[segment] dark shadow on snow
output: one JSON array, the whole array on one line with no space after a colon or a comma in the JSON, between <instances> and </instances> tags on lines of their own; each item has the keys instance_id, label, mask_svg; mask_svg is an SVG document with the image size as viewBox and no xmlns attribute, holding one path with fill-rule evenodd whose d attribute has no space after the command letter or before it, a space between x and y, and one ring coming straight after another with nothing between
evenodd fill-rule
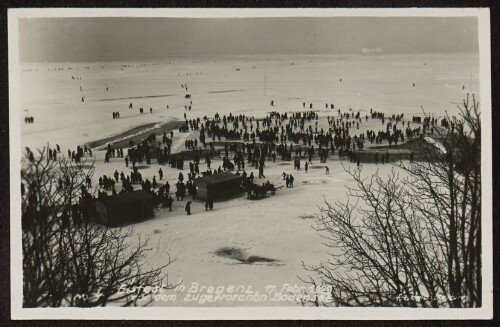
<instances>
[{"instance_id":1,"label":"dark shadow on snow","mask_svg":"<svg viewBox=\"0 0 500 327\"><path fill-rule=\"evenodd\" d=\"M214 253L219 256L236 260L240 262L245 264L262 263L269 263L278 262L278 260L254 255L250 256L247 255L245 250L237 248L227 247L217 249Z\"/></svg>"}]
</instances>

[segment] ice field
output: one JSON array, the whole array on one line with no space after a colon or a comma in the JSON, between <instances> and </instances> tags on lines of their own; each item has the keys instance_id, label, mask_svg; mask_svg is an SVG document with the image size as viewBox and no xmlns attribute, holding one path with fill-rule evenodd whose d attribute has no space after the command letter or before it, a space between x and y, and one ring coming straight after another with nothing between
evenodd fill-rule
<instances>
[{"instance_id":1,"label":"ice field","mask_svg":"<svg viewBox=\"0 0 500 327\"><path fill-rule=\"evenodd\" d=\"M173 120L212 117L215 113L252 116L263 119L270 111L289 112L308 111L310 102L320 116L337 116L337 110L359 112L363 118L371 109L389 114L420 115L423 111L438 116L456 113L458 104L470 93L479 94L479 55L450 53L419 55L379 55L212 58L197 59L180 58L141 62L63 63L23 64L20 68L19 118L21 122L21 144L31 148L60 145L62 154L81 145L116 135L146 124L164 124ZM191 217L184 213L185 202L175 202L172 213L165 208L158 209L151 220L133 225L134 230L143 238L147 237L152 248L147 261L152 265L161 264L168 254L177 260L166 269L171 283L181 282L185 287L169 293L177 296L153 302L152 306L277 306L300 305L300 301L278 296L259 301L223 300L211 303L185 299L189 290L199 290L199 286L219 286L242 285L261 295L272 286L285 295L294 292L285 286L308 286L298 278L308 279L302 264L316 264L327 258L321 239L311 226L326 198L329 202L345 200L345 185L353 185L336 156L327 162L331 173L326 176L324 166L316 157L308 172L293 170L292 162L266 162L266 180L282 186L281 172L293 173L295 179L294 188L284 188L262 200L248 200L245 195L231 200L215 203L214 211L205 211L204 202L193 201ZM122 159L112 158L110 164L104 164L104 151L95 149L96 177L104 175L111 176L115 170L129 172ZM247 264L217 253L224 248L238 249L245 255L262 256L276 261ZM184 140L197 137L195 132L180 134L174 130L174 149L183 150ZM156 176L160 166L154 160L151 166L140 170L144 179ZM169 184L174 185L179 171L161 165ZM379 121L369 121L362 128L383 129ZM380 175L389 173L391 165L377 165ZM371 174L376 166L367 164L363 168L363 174ZM34 116L35 124L24 124L24 116ZM111 119L114 111L120 111L121 119ZM247 172L258 176L258 171L248 166ZM335 105L335 110L325 109L325 103ZM220 159L212 163L212 168L220 166ZM202 159L199 170L207 170ZM184 108L191 105L191 112ZM142 106L144 114L138 112Z\"/></svg>"},{"instance_id":2,"label":"ice field","mask_svg":"<svg viewBox=\"0 0 500 327\"><path fill-rule=\"evenodd\" d=\"M175 118L182 119L185 105L190 104L184 97L187 92L192 95L193 106L188 118L211 116L216 113L248 114L263 118L271 109L269 102L274 99L276 111L302 111L302 102L313 103L313 109L323 109L326 103L333 103L338 109L366 112L372 109L389 113L422 113L421 105L429 113L453 112L467 92L478 93L479 58L475 54L430 54L426 55L375 56L325 57L274 57L262 59L249 57L236 59L213 58L204 60L184 59L144 62L65 63L23 64L20 69L20 120L26 115L34 116L36 124L22 126L22 144L30 146L42 146L49 142L71 147L125 131L133 127L153 122L164 122ZM112 111L120 111L121 120L112 120ZM144 107L146 114L139 115L139 107ZM181 84L188 84L188 92L181 88ZM133 103L133 109L128 109L129 103ZM149 114L149 108L153 108L153 114ZM80 102L83 95L86 102Z\"/></svg>"}]
</instances>

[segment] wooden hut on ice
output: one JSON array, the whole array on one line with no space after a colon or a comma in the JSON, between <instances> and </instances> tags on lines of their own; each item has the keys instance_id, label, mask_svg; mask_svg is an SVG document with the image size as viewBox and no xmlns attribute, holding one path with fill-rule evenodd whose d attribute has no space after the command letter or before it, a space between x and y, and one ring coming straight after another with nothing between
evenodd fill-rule
<instances>
[{"instance_id":1,"label":"wooden hut on ice","mask_svg":"<svg viewBox=\"0 0 500 327\"><path fill-rule=\"evenodd\" d=\"M224 199L232 197L237 196L241 194L242 190L240 186L240 178L241 177L229 172L224 172L215 174L208 175L195 179L196 194L196 198L205 200L209 198L213 200L217 200Z\"/></svg>"},{"instance_id":2,"label":"wooden hut on ice","mask_svg":"<svg viewBox=\"0 0 500 327\"><path fill-rule=\"evenodd\" d=\"M108 226L114 226L141 221L153 216L153 196L146 192L138 190L138 191L120 193L116 196L102 197L97 199L95 204L97 215L97 221Z\"/></svg>"}]
</instances>

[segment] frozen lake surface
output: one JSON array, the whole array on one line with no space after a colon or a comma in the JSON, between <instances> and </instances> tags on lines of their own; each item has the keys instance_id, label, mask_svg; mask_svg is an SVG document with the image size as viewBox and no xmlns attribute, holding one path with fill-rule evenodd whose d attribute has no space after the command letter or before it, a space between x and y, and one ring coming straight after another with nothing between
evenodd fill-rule
<instances>
[{"instance_id":1,"label":"frozen lake surface","mask_svg":"<svg viewBox=\"0 0 500 327\"><path fill-rule=\"evenodd\" d=\"M141 62L65 63L25 64L21 67L20 104L23 146L36 147L59 144L63 154L79 145L114 136L138 126L167 123L174 120L211 117L216 113L265 117L269 111L294 112L309 110L310 102L320 116L337 115L337 109L360 111L363 118L371 109L389 114L405 114L405 118L422 113L422 109L437 116L457 113L457 106L468 92L478 94L479 57L473 54L430 54L426 55L308 56L257 58L233 58L183 59ZM263 301L237 301L227 300L210 303L186 299L187 292L201 286L221 286L240 285L262 295L273 286L283 295L294 293L293 285L306 286L298 277L308 279L302 264L316 264L327 258L321 239L311 227L325 198L329 202L346 200L345 185L353 186L352 178L345 171L335 156L328 160L329 176L316 157L309 171L294 171L292 162L266 162L266 179L278 186L284 184L281 175L283 171L295 175L295 188L281 188L277 193L261 200L247 200L245 195L231 200L215 203L214 211L205 211L203 201L193 201L191 216L186 216L184 209L185 201L174 202L173 211L163 208L158 209L153 219L133 225L134 231L143 238L149 238L152 249L147 259L152 266L162 264L169 254L177 260L167 269L171 282L180 282L187 289L170 292L177 297L155 302L151 305L176 306L269 306L300 305L299 301L282 297L269 297ZM104 175L111 176L115 170L129 173L122 159L112 158L110 163L104 164L104 151L93 151L96 162L96 177ZM195 132L179 134L175 132L173 150L182 150L184 140L197 138ZM382 176L390 173L391 165L365 164L363 174L370 175L377 168ZM164 181L175 184L179 171L163 165ZM157 175L159 167L155 162L140 171L144 179ZM383 128L379 120L370 120L360 128ZM35 124L23 124L25 114L35 117ZM120 111L121 119L111 119L114 111ZM259 262L248 262L250 257L267 259ZM253 167L247 167L247 173L259 174ZM212 161L212 168L220 166L220 159ZM335 104L335 110L324 109L326 104ZM203 159L200 163L200 171L207 170ZM184 110L191 102L192 111ZM356 165L345 161L344 166ZM139 114L141 106L145 113Z\"/></svg>"},{"instance_id":2,"label":"frozen lake surface","mask_svg":"<svg viewBox=\"0 0 500 327\"><path fill-rule=\"evenodd\" d=\"M325 103L334 104L336 109L368 112L370 108L387 113L420 114L422 105L426 112L437 114L456 112L456 106L469 92L478 94L479 57L474 54L430 54L426 55L403 55L307 56L256 58L252 57L238 58L186 59L140 62L67 63L23 64L20 69L20 120L26 115L35 117L35 124L22 125L22 145L35 147L55 143L69 147L104 138L147 123L168 121L182 118L189 101L184 98L187 93L192 95L192 109L188 118L212 116L217 112L222 115L227 113L252 115L262 117L271 110L269 103L273 99L277 111L301 111L303 102L313 103L313 109L324 109ZM121 118L113 121L111 114L119 110ZM144 115L138 114L141 107L146 111ZM188 90L181 88L181 84L187 84ZM131 102L134 108L128 108Z\"/></svg>"}]
</instances>

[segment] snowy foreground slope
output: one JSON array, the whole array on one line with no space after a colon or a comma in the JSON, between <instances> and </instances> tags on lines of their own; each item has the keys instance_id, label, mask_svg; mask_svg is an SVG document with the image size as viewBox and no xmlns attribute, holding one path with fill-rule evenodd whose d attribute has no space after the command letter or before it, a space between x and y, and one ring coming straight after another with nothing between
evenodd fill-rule
<instances>
[{"instance_id":1,"label":"snowy foreground slope","mask_svg":"<svg viewBox=\"0 0 500 327\"><path fill-rule=\"evenodd\" d=\"M63 153L80 145L121 133L138 126L184 119L185 112L188 119L229 113L263 117L270 111L293 112L308 110L310 102L321 117L338 115L336 110L360 112L362 116L369 114L370 108L390 114L421 115L421 107L437 116L456 112L456 104L470 91L478 93L478 56L463 54L413 56L296 57L259 59L254 58L191 60L185 59L138 63L64 63L23 65L21 75L20 120L27 112L36 119L34 124L22 125L22 146L36 147L59 144ZM316 157L308 172L294 171L292 162L266 162L265 180L256 179L257 183L268 180L276 185L284 185L281 172L292 173L295 178L294 188L284 188L262 200L247 200L245 194L231 200L216 203L213 211L206 212L203 202L193 201L191 217L184 213L185 201L175 202L172 213L163 208L158 209L153 219L133 225L134 231L143 238L148 238L152 250L146 260L154 266L165 262L168 254L177 260L166 269L171 283L181 282L179 287L153 302L153 306L269 306L300 305L300 299L287 296L311 291L299 278L308 279L302 264L316 264L327 258L327 249L322 246L320 237L311 227L325 199L330 202L345 200L346 186L354 185L335 155L326 162L331 174L326 175L324 165ZM96 176L112 176L114 171L129 173L122 159L112 158L110 163L104 164L104 152L95 150ZM196 132L181 134L174 130L174 149L184 149L184 140L197 138ZM364 164L363 174L368 176L377 169L382 176L390 171L391 165ZM154 161L151 166L140 170L144 179L158 176L158 166ZM166 180L173 186L179 171L162 165ZM379 120L369 120L356 133L383 128ZM237 258L257 256L268 259L246 264ZM242 299L234 296L207 300L209 295L247 295ZM335 104L335 110L325 110L325 103ZM120 111L121 119L111 119L114 111ZM212 162L212 168L221 165L220 159ZM256 170L249 167L247 173L259 174ZM192 100L185 99L185 93L192 94ZM204 171L206 167L202 160L199 170ZM356 166L344 160L345 167ZM191 101L193 110L185 111ZM181 88L181 84L187 84L188 90ZM138 114L142 106L145 114Z\"/></svg>"}]
</instances>

